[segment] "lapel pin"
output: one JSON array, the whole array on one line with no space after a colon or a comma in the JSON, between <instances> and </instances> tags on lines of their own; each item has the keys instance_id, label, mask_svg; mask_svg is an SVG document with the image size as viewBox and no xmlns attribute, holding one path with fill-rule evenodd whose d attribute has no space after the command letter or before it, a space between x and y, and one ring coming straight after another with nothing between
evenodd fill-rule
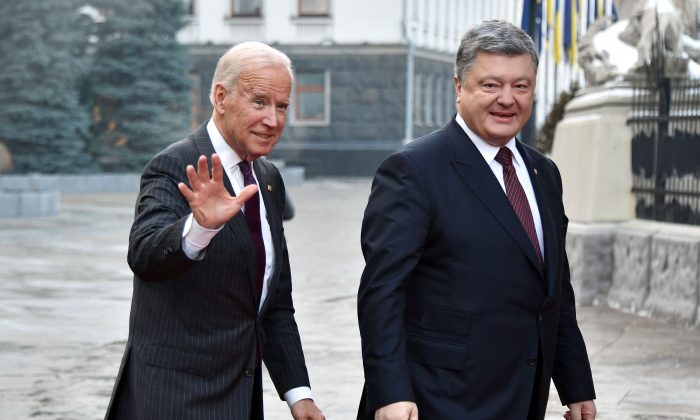
<instances>
[{"instance_id":1,"label":"lapel pin","mask_svg":"<svg viewBox=\"0 0 700 420\"><path fill-rule=\"evenodd\" d=\"M268 184L267 186L267 190L270 192L272 192L272 186Z\"/></svg>"},{"instance_id":2,"label":"lapel pin","mask_svg":"<svg viewBox=\"0 0 700 420\"><path fill-rule=\"evenodd\" d=\"M537 175L538 175L538 171L537 168L532 169L534 170L534 174Z\"/></svg>"}]
</instances>

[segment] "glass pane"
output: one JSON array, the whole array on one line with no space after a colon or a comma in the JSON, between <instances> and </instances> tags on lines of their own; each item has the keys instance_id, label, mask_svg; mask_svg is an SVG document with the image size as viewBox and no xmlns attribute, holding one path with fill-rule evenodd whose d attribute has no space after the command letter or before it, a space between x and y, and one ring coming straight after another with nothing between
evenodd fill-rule
<instances>
[{"instance_id":1,"label":"glass pane","mask_svg":"<svg viewBox=\"0 0 700 420\"><path fill-rule=\"evenodd\" d=\"M297 116L300 119L313 119L322 120L324 117L324 95L321 91L320 93L299 93L298 103Z\"/></svg>"},{"instance_id":2,"label":"glass pane","mask_svg":"<svg viewBox=\"0 0 700 420\"><path fill-rule=\"evenodd\" d=\"M252 16L260 16L260 12L261 0L233 0L233 15Z\"/></svg>"},{"instance_id":3,"label":"glass pane","mask_svg":"<svg viewBox=\"0 0 700 420\"><path fill-rule=\"evenodd\" d=\"M300 73L297 75L298 81L298 85L304 87L311 85L316 86L323 88L324 84L324 73Z\"/></svg>"},{"instance_id":4,"label":"glass pane","mask_svg":"<svg viewBox=\"0 0 700 420\"><path fill-rule=\"evenodd\" d=\"M299 0L299 15L329 15L329 0Z\"/></svg>"}]
</instances>

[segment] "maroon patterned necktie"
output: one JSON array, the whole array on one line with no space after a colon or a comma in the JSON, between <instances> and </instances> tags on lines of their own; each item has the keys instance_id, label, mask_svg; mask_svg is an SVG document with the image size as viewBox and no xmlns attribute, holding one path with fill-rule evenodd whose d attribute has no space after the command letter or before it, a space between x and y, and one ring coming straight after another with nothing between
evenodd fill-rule
<instances>
[{"instance_id":1,"label":"maroon patterned necktie","mask_svg":"<svg viewBox=\"0 0 700 420\"><path fill-rule=\"evenodd\" d=\"M256 290L258 299L260 299L262 293L266 259L265 250L261 227L260 213L259 192L250 198L244 205L244 211L246 219L256 250L257 261ZM244 186L252 184L257 184L253 175L251 165L248 161L240 161L239 166L244 178Z\"/></svg>"},{"instance_id":2,"label":"maroon patterned necktie","mask_svg":"<svg viewBox=\"0 0 700 420\"><path fill-rule=\"evenodd\" d=\"M540 269L544 267L543 257L540 249L532 214L525 192L517 177L515 169L512 162L512 151L506 147L501 147L496 155L495 160L501 164L503 168L503 173L507 196L536 252L537 260L540 265Z\"/></svg>"}]
</instances>

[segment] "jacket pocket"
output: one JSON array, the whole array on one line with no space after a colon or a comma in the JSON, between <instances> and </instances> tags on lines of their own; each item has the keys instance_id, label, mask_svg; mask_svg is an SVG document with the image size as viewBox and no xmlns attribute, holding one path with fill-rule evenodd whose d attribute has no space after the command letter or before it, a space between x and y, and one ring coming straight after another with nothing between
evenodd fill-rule
<instances>
[{"instance_id":1,"label":"jacket pocket","mask_svg":"<svg viewBox=\"0 0 700 420\"><path fill-rule=\"evenodd\" d=\"M421 318L420 325L421 329L449 335L464 337L468 335L470 327L470 313L458 310L431 306L427 306Z\"/></svg>"},{"instance_id":2,"label":"jacket pocket","mask_svg":"<svg viewBox=\"0 0 700 420\"><path fill-rule=\"evenodd\" d=\"M146 365L179 371L198 376L205 377L211 375L214 370L215 360L211 355L183 348L166 346L162 344L153 344L143 347L140 353L140 358Z\"/></svg>"},{"instance_id":3,"label":"jacket pocket","mask_svg":"<svg viewBox=\"0 0 700 420\"><path fill-rule=\"evenodd\" d=\"M436 367L458 371L463 370L466 358L466 349L464 344L460 344L450 343L412 335L407 335L407 354L408 360Z\"/></svg>"}]
</instances>

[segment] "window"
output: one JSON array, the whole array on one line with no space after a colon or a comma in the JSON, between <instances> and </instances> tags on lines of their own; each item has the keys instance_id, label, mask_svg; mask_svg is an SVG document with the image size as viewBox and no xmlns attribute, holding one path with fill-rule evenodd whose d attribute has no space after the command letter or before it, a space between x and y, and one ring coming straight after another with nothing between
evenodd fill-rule
<instances>
[{"instance_id":1,"label":"window","mask_svg":"<svg viewBox=\"0 0 700 420\"><path fill-rule=\"evenodd\" d=\"M456 112L456 94L454 86L454 82L453 78L448 78L447 81L448 81L447 85L448 85L446 92L445 101L445 108L446 112L445 119L446 120L452 117Z\"/></svg>"},{"instance_id":2,"label":"window","mask_svg":"<svg viewBox=\"0 0 700 420\"><path fill-rule=\"evenodd\" d=\"M326 125L330 123L330 76L329 72L317 71L298 71L296 77L295 90L292 107L292 120L298 125Z\"/></svg>"},{"instance_id":3,"label":"window","mask_svg":"<svg viewBox=\"0 0 700 420\"><path fill-rule=\"evenodd\" d=\"M261 16L261 4L262 0L231 0L231 15L235 17L242 16L250 16L254 17Z\"/></svg>"},{"instance_id":4,"label":"window","mask_svg":"<svg viewBox=\"0 0 700 420\"><path fill-rule=\"evenodd\" d=\"M443 104L444 102L443 97L445 90L445 86L444 79L438 75L435 76L436 90L435 95L434 118L433 120L437 126L444 122L444 113Z\"/></svg>"},{"instance_id":5,"label":"window","mask_svg":"<svg viewBox=\"0 0 700 420\"><path fill-rule=\"evenodd\" d=\"M423 100L424 104L423 111L423 123L428 126L432 126L434 124L433 117L433 104L434 90L433 77L430 75L426 75L424 81Z\"/></svg>"},{"instance_id":6,"label":"window","mask_svg":"<svg viewBox=\"0 0 700 420\"><path fill-rule=\"evenodd\" d=\"M298 4L299 16L330 16L330 0L298 0Z\"/></svg>"},{"instance_id":7,"label":"window","mask_svg":"<svg viewBox=\"0 0 700 420\"><path fill-rule=\"evenodd\" d=\"M423 86L423 77L420 73L414 75L414 105L413 109L414 113L414 125L419 126L423 126L423 108L422 104Z\"/></svg>"}]
</instances>

